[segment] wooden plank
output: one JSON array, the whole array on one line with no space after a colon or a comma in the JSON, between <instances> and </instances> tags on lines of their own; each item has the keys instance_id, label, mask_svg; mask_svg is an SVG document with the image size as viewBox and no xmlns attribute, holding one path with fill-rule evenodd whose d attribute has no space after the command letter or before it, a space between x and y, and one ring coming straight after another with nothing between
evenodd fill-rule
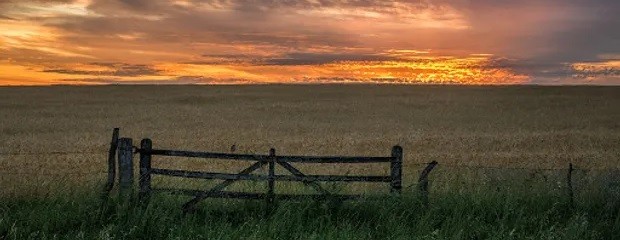
<instances>
[{"instance_id":1,"label":"wooden plank","mask_svg":"<svg viewBox=\"0 0 620 240\"><path fill-rule=\"evenodd\" d=\"M106 195L113 189L116 176L116 162L115 164L116 158L116 152L118 147L119 129L120 128L114 128L113 131L112 138L108 154L108 169L107 182L104 190L104 194L106 194Z\"/></svg>"},{"instance_id":2,"label":"wooden plank","mask_svg":"<svg viewBox=\"0 0 620 240\"><path fill-rule=\"evenodd\" d=\"M394 157L361 157L339 156L278 156L276 160L283 162L288 162L311 163L372 163L391 162Z\"/></svg>"},{"instance_id":3,"label":"wooden plank","mask_svg":"<svg viewBox=\"0 0 620 240\"><path fill-rule=\"evenodd\" d=\"M326 199L345 200L352 200L364 198L364 196L362 195L353 195L335 194L331 194L327 195L323 194L280 194L276 196L277 199L288 200L322 200Z\"/></svg>"},{"instance_id":4,"label":"wooden plank","mask_svg":"<svg viewBox=\"0 0 620 240\"><path fill-rule=\"evenodd\" d=\"M288 175L275 175L275 179L281 181L300 181L304 182L325 181L331 181L354 182L391 182L391 176L354 176L332 175L306 175L302 176Z\"/></svg>"},{"instance_id":5,"label":"wooden plank","mask_svg":"<svg viewBox=\"0 0 620 240\"><path fill-rule=\"evenodd\" d=\"M223 153L205 152L183 151L171 150L167 150L155 149L150 151L151 155L170 156L184 157L197 158L220 159L236 160L251 161L258 161L267 162L269 156L267 155L236 154Z\"/></svg>"},{"instance_id":6,"label":"wooden plank","mask_svg":"<svg viewBox=\"0 0 620 240\"><path fill-rule=\"evenodd\" d=\"M139 198L142 200L147 200L151 193L151 156L148 152L152 147L152 141L149 139L143 139L141 142L141 149L146 151L140 153L140 167L139 190Z\"/></svg>"},{"instance_id":7,"label":"wooden plank","mask_svg":"<svg viewBox=\"0 0 620 240\"><path fill-rule=\"evenodd\" d=\"M359 156L361 157L343 156L277 156L278 161L287 162L319 163L370 163L391 162L394 157L367 157ZM210 152L180 151L174 150L153 149L149 152L153 155L186 157L199 158L226 159L233 160L256 161L261 161L268 162L269 156L265 155L239 154L220 153Z\"/></svg>"},{"instance_id":8,"label":"wooden plank","mask_svg":"<svg viewBox=\"0 0 620 240\"><path fill-rule=\"evenodd\" d=\"M217 191L207 191L184 189L174 189L158 188L154 188L153 191L158 192L183 195L192 196L203 196L206 198L228 198L251 199L264 199L267 195L263 193L253 193L239 192Z\"/></svg>"},{"instance_id":9,"label":"wooden plank","mask_svg":"<svg viewBox=\"0 0 620 240\"><path fill-rule=\"evenodd\" d=\"M132 138L120 138L119 143L118 159L119 163L119 185L120 189L119 194L123 197L127 197L131 194L133 186L133 151Z\"/></svg>"},{"instance_id":10,"label":"wooden plank","mask_svg":"<svg viewBox=\"0 0 620 240\"><path fill-rule=\"evenodd\" d=\"M197 196L183 205L183 211L186 212L190 211L198 202L204 199L209 196L202 194ZM247 175L263 166L264 162L259 161L247 168L238 173L238 175ZM236 181L237 180L225 180L225 181L217 185L207 192L217 192L222 190Z\"/></svg>"},{"instance_id":11,"label":"wooden plank","mask_svg":"<svg viewBox=\"0 0 620 240\"><path fill-rule=\"evenodd\" d=\"M269 211L274 208L273 207L275 190L275 169L276 153L274 148L271 148L269 152L269 160L268 183L268 189L266 198L267 202L268 210Z\"/></svg>"},{"instance_id":12,"label":"wooden plank","mask_svg":"<svg viewBox=\"0 0 620 240\"><path fill-rule=\"evenodd\" d=\"M569 202L570 205L573 206L574 199L574 195L572 183L572 177L573 167L572 163L569 163L569 168L567 174L567 187Z\"/></svg>"},{"instance_id":13,"label":"wooden plank","mask_svg":"<svg viewBox=\"0 0 620 240\"><path fill-rule=\"evenodd\" d=\"M153 192L159 192L164 193L184 195L191 196L206 196L206 198L227 198L250 199L254 199L258 200L267 198L267 194L263 193L232 192L228 191L216 191L216 192L196 190L186 189L156 188L153 188ZM333 195L311 194L277 194L273 196L277 199L287 200L326 199L351 200L363 198L372 199L367 196L359 195Z\"/></svg>"},{"instance_id":14,"label":"wooden plank","mask_svg":"<svg viewBox=\"0 0 620 240\"><path fill-rule=\"evenodd\" d=\"M391 156L393 157L390 168L391 169L391 173L390 192L395 193L401 193L402 187L402 169L403 151L402 147L401 147L397 145L392 148Z\"/></svg>"},{"instance_id":15,"label":"wooden plank","mask_svg":"<svg viewBox=\"0 0 620 240\"><path fill-rule=\"evenodd\" d=\"M250 174L233 174L227 173L205 172L196 171L178 170L151 168L151 174L156 175L164 175L169 176L190 178L205 179L239 180L251 180L253 181L270 180L269 176ZM351 176L329 175L305 175L301 176L297 175L274 175L273 179L277 181L299 181L304 182L327 181L359 182L391 182L391 176Z\"/></svg>"},{"instance_id":16,"label":"wooden plank","mask_svg":"<svg viewBox=\"0 0 620 240\"><path fill-rule=\"evenodd\" d=\"M181 170L175 170L165 169L151 168L151 174L158 175L164 175L169 176L190 178L207 179L237 180L256 180L254 181L263 180L268 180L268 176L260 175L247 174L245 175L224 173L208 172L193 171Z\"/></svg>"}]
</instances>

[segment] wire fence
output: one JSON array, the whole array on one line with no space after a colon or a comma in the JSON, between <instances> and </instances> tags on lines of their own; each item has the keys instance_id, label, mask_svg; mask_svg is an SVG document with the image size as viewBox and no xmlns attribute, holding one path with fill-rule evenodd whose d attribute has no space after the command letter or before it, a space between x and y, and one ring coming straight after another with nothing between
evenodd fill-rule
<instances>
[{"instance_id":1,"label":"wire fence","mask_svg":"<svg viewBox=\"0 0 620 240\"><path fill-rule=\"evenodd\" d=\"M105 154L105 152L99 151L50 151L48 152L0 152L0 156L4 155L5 156L13 156L26 155L24 156L33 155L60 155L81 154L90 154L94 155L99 154Z\"/></svg>"},{"instance_id":2,"label":"wire fence","mask_svg":"<svg viewBox=\"0 0 620 240\"><path fill-rule=\"evenodd\" d=\"M565 167L534 167L504 166L499 167L480 165L463 164L443 163L440 160L439 165L440 168L450 168L453 170L465 170L467 169L480 171L485 170L519 170L535 172L548 171L568 171L568 162ZM15 156L60 155L104 155L107 153L103 151L49 151L45 152L0 152L0 156ZM577 167L573 170L580 172L619 172L620 168L614 168L596 169L584 167L584 168ZM88 172L63 172L55 174L51 174L49 175L72 174L99 174L108 173L105 171L90 171ZM410 167L425 167L429 162L405 162L405 164ZM23 173L8 171L4 170L0 170L0 174L13 174L17 175L22 174L33 174L31 173Z\"/></svg>"},{"instance_id":3,"label":"wire fence","mask_svg":"<svg viewBox=\"0 0 620 240\"><path fill-rule=\"evenodd\" d=\"M16 161L0 161L0 184L9 186L0 188L0 192L8 188L15 192L21 191L21 183L44 189L47 183L59 183L66 188L74 188L73 183L98 182L106 180L105 193L109 194L118 178L118 190L129 189L134 183L133 176L138 176L140 184L140 193L150 192L151 177L154 173L184 178L174 178L170 183L182 188L189 183L180 181L192 174L199 174L206 179L226 179L212 188L217 192L243 177L250 179L264 179L264 174L252 176L246 175L263 166L264 159L270 159L268 196L273 196L275 179L293 179L323 189L316 181L329 185L335 179L348 179L354 182L386 176L373 167L352 167L340 166L328 169L318 166L311 170L323 171L322 175L305 175L287 163L288 167L282 165L294 176L276 175L274 171L276 160L275 149L271 149L269 158L264 155L233 154L206 152L193 152L169 150L151 150L150 139L143 139L140 148L133 146L131 138L119 138L119 130L115 127L106 162L106 151L102 149L90 148L75 149L70 151L28 151L0 152L4 160L14 157ZM562 194L573 203L575 196L587 196L586 193L601 189L605 191L604 195L616 202L620 199L620 168L592 169L587 166L574 166L570 163L553 167L521 166L517 163L501 166L489 166L482 162L465 164L452 161L441 162L441 158L431 157L440 161L425 162L411 161L403 161L402 148L394 145L391 157L380 157L382 162L390 162L390 192L401 192L401 187L408 189L416 188L421 195L424 202L428 203L430 192L494 191L502 189L510 191L529 191L536 189L546 192ZM178 167L189 166L177 161L169 163L168 168L155 168L159 173L151 169L151 155L158 155L184 157L198 157L208 159L230 159L259 161L236 174L202 172L198 169L172 170ZM378 161L378 157L333 157L288 156L282 155L278 163L289 162L302 165L313 161L317 164L330 163L347 163L365 164ZM203 163L189 167L209 168L210 172L214 166ZM233 171L234 164L226 162L223 167L228 171ZM44 161L43 156L57 155L53 161ZM139 159L133 155L140 153L139 168L132 168ZM400 154L395 156L395 149L399 149ZM167 175L163 173L162 169L168 169ZM362 171L364 176L354 176ZM374 191L375 187L365 188ZM149 145L144 148L145 140ZM203 195L199 195L194 198L198 199ZM24 158L16 156L28 156Z\"/></svg>"},{"instance_id":4,"label":"wire fence","mask_svg":"<svg viewBox=\"0 0 620 240\"><path fill-rule=\"evenodd\" d=\"M554 167L539 167L505 166L499 167L482 165L445 163L439 162L436 168L430 174L428 180L432 187L438 188L457 185L503 187L518 184L522 186L535 186L539 187L546 184L553 188L563 188L566 184L569 165ZM25 168L18 171L9 169L0 169L0 179L9 180L23 178L39 178L60 179L64 177L71 178L92 178L92 180L102 180L108 172L105 168L104 160L90 165L89 168L98 168L97 170L85 171L76 166L43 171L35 168ZM574 184L573 188L578 192L582 189L599 188L609 188L613 191L620 191L620 168L594 169L577 165L573 170L571 180ZM428 164L427 162L408 162L403 162L407 167L403 177L405 189L417 186L419 174ZM105 155L105 151L48 151L46 152L0 152L0 156L21 156L64 155ZM43 164L47 168L54 164ZM84 164L80 162L75 164Z\"/></svg>"},{"instance_id":5,"label":"wire fence","mask_svg":"<svg viewBox=\"0 0 620 240\"><path fill-rule=\"evenodd\" d=\"M0 175L7 175L28 176L34 176L32 175L39 176L63 176L67 175L78 176L88 176L100 174L107 174L107 172L105 171L101 171L81 172L67 172L47 173L28 173L18 172L0 171Z\"/></svg>"}]
</instances>

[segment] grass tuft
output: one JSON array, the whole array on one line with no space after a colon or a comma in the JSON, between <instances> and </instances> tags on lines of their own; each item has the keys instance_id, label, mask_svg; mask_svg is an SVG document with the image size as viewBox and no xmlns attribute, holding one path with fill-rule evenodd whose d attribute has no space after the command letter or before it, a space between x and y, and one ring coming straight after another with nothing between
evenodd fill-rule
<instances>
[{"instance_id":1,"label":"grass tuft","mask_svg":"<svg viewBox=\"0 0 620 240\"><path fill-rule=\"evenodd\" d=\"M481 194L473 192L456 194L452 192L434 192L427 206L415 194L357 201L339 202L331 200L319 201L310 200L294 202L279 201L276 208L268 213L264 201L227 200L206 200L194 214L183 215L180 207L187 198L167 195L154 195L147 204L124 204L113 197L103 204L98 195L85 193L32 199L5 199L1 201L0 234L5 239L192 239L403 239L616 239L620 237L620 220L618 206L605 207L604 198L597 198L572 206L551 194L539 193L530 195L502 193Z\"/></svg>"}]
</instances>

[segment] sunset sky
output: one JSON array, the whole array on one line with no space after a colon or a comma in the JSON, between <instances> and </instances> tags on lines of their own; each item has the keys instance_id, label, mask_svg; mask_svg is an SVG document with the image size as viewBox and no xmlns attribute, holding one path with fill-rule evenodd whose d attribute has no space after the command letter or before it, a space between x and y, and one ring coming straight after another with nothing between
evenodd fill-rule
<instances>
[{"instance_id":1,"label":"sunset sky","mask_svg":"<svg viewBox=\"0 0 620 240\"><path fill-rule=\"evenodd\" d=\"M575 84L620 85L620 0L316 0L0 0L0 85L101 84L231 84L254 83L409 83L456 84Z\"/></svg>"}]
</instances>

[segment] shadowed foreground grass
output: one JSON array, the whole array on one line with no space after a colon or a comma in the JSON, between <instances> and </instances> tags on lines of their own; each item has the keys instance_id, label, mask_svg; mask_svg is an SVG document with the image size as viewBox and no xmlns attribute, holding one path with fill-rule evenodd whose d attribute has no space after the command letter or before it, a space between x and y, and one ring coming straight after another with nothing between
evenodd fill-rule
<instances>
[{"instance_id":1,"label":"shadowed foreground grass","mask_svg":"<svg viewBox=\"0 0 620 240\"><path fill-rule=\"evenodd\" d=\"M369 200L341 203L331 201L279 202L278 207L267 216L264 201L211 200L203 203L197 212L184 216L179 207L185 199L162 195L155 195L148 205L126 208L111 200L103 207L97 195L79 194L39 198L7 199L0 201L0 239L147 239L151 238L182 239L616 239L620 238L620 218L618 205L610 206L606 199L593 196L586 202L579 202L573 208L556 196L541 192L534 194L518 194L486 191L478 193L434 193L428 206L424 206L418 197L410 194L378 200Z\"/></svg>"}]
</instances>

